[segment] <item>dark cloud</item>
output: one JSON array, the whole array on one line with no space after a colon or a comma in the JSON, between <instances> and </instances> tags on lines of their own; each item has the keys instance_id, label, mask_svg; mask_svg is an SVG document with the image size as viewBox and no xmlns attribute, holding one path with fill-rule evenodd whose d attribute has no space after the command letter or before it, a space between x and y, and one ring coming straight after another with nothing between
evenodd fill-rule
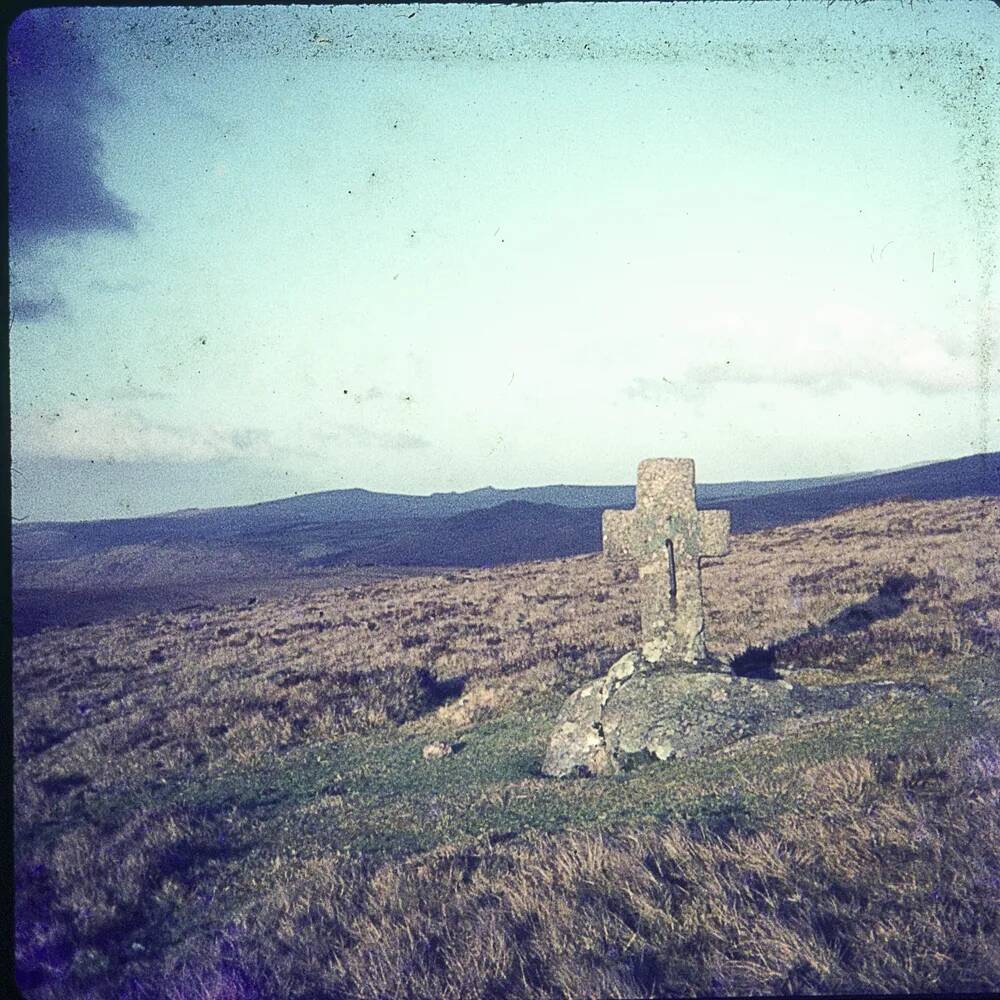
<instances>
[{"instance_id":1,"label":"dark cloud","mask_svg":"<svg viewBox=\"0 0 1000 1000\"><path fill-rule=\"evenodd\" d=\"M38 297L23 297L13 298L10 303L10 315L13 322L36 322L52 316L65 315L66 311L65 301L57 293L50 296Z\"/></svg>"},{"instance_id":2,"label":"dark cloud","mask_svg":"<svg viewBox=\"0 0 1000 1000\"><path fill-rule=\"evenodd\" d=\"M9 211L11 246L28 248L48 238L76 232L97 231L132 232L137 216L108 189L101 175L101 144L95 132L96 119L113 101L91 46L80 36L71 9L28 10L13 23L8 38L8 87Z\"/></svg>"}]
</instances>

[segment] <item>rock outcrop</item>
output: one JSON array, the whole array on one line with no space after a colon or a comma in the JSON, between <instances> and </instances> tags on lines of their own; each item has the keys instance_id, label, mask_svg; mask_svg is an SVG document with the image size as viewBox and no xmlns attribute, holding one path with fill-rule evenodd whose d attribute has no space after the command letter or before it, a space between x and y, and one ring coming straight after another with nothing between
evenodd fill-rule
<instances>
[{"instance_id":1,"label":"rock outcrop","mask_svg":"<svg viewBox=\"0 0 1000 1000\"><path fill-rule=\"evenodd\" d=\"M570 695L559 712L542 769L545 775L560 777L614 774L634 760L683 758L705 753L740 739L779 729L786 719L852 707L882 697L906 685L862 683L809 687L783 680L749 678L681 663L649 662L640 652L631 652L617 660L603 679L595 680Z\"/></svg>"}]
</instances>

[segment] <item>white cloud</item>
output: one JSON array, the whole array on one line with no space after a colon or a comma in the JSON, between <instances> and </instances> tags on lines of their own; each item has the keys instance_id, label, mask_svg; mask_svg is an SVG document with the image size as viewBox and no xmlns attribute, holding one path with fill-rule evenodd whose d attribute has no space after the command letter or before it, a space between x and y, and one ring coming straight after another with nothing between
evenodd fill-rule
<instances>
[{"instance_id":1,"label":"white cloud","mask_svg":"<svg viewBox=\"0 0 1000 1000\"><path fill-rule=\"evenodd\" d=\"M102 461L188 461L193 462L231 458L263 458L272 450L269 432L253 428L225 429L208 426L183 427L149 420L136 410L99 403L72 403L53 411L35 410L20 418L16 414L12 420L12 445L14 451L39 457Z\"/></svg>"},{"instance_id":2,"label":"white cloud","mask_svg":"<svg viewBox=\"0 0 1000 1000\"><path fill-rule=\"evenodd\" d=\"M149 418L136 409L110 404L74 402L55 411L34 410L22 417L14 416L12 423L14 453L38 457L101 461L148 461L195 462L240 459L271 461L292 457L317 460L354 448L394 451L421 449L429 444L425 439L407 431L377 430L360 423L341 423L297 429L286 428L277 434L270 429L250 427L224 427L206 424L183 426Z\"/></svg>"},{"instance_id":3,"label":"white cloud","mask_svg":"<svg viewBox=\"0 0 1000 1000\"><path fill-rule=\"evenodd\" d=\"M810 316L773 315L773 327L767 328L760 317L715 313L715 324L704 320L692 342L699 346L668 372L647 374L628 381L624 393L635 399L661 399L665 394L705 389L713 385L767 385L796 387L820 391L834 391L860 385L873 385L884 388L908 388L925 394L975 389L978 383L975 359L951 333L918 328L901 335L886 317L836 303L815 310Z\"/></svg>"}]
</instances>

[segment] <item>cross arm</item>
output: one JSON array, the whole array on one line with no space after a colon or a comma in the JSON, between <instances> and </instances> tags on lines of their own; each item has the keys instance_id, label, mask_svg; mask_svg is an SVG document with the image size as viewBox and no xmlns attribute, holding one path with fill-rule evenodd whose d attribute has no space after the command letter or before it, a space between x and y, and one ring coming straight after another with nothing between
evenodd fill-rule
<instances>
[{"instance_id":1,"label":"cross arm","mask_svg":"<svg viewBox=\"0 0 1000 1000\"><path fill-rule=\"evenodd\" d=\"M613 509L602 512L602 546L605 557L614 562L626 562L635 559L634 530L634 510L620 510Z\"/></svg>"},{"instance_id":2,"label":"cross arm","mask_svg":"<svg viewBox=\"0 0 1000 1000\"><path fill-rule=\"evenodd\" d=\"M729 549L730 523L730 512L725 510L698 511L699 555L703 557L725 555Z\"/></svg>"}]
</instances>

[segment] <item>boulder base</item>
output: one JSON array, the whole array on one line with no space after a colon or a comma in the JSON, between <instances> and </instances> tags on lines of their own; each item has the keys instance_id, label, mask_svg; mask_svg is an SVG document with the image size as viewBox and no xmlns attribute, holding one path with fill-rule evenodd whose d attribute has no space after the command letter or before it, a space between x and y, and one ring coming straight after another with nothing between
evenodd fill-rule
<instances>
[{"instance_id":1,"label":"boulder base","mask_svg":"<svg viewBox=\"0 0 1000 1000\"><path fill-rule=\"evenodd\" d=\"M681 663L651 663L638 652L630 652L616 662L605 677L587 684L569 696L559 712L542 769L545 775L556 777L614 774L636 759L679 759L709 752L739 739L779 729L786 718L848 708L889 694L892 689L920 685L854 684L808 687L777 680L742 677Z\"/></svg>"}]
</instances>

